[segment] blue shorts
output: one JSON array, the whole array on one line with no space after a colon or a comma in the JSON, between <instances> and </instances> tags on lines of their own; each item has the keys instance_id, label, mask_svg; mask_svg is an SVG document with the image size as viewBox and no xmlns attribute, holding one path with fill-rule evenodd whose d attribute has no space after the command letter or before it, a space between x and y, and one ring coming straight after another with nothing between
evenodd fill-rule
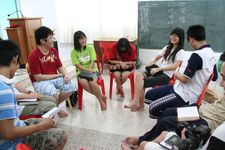
<instances>
[{"instance_id":1,"label":"blue shorts","mask_svg":"<svg viewBox=\"0 0 225 150\"><path fill-rule=\"evenodd\" d=\"M77 90L76 87L75 81L72 80L67 84L64 83L64 79L63 77L59 77L54 79L42 81L36 82L33 83L34 88L37 93L40 93L44 95L48 95L52 96L58 93L59 91L59 90L63 92L72 92Z\"/></svg>"}]
</instances>

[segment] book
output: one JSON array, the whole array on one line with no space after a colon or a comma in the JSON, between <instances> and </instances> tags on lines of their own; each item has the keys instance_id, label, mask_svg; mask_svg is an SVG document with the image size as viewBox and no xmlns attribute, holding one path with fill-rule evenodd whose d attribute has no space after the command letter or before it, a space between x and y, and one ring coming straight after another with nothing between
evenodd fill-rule
<instances>
[{"instance_id":1,"label":"book","mask_svg":"<svg viewBox=\"0 0 225 150\"><path fill-rule=\"evenodd\" d=\"M172 135L172 136L165 140L159 143L159 145L160 145L165 148L169 150L172 150L174 145L181 144L183 142L181 138L177 135Z\"/></svg>"},{"instance_id":2,"label":"book","mask_svg":"<svg viewBox=\"0 0 225 150\"><path fill-rule=\"evenodd\" d=\"M19 101L17 102L19 106L23 106L32 105L38 105L39 102L37 101Z\"/></svg>"},{"instance_id":3,"label":"book","mask_svg":"<svg viewBox=\"0 0 225 150\"><path fill-rule=\"evenodd\" d=\"M189 107L183 107L177 108L177 117L178 121L191 121L198 120L200 118L197 106L191 106Z\"/></svg>"}]
</instances>

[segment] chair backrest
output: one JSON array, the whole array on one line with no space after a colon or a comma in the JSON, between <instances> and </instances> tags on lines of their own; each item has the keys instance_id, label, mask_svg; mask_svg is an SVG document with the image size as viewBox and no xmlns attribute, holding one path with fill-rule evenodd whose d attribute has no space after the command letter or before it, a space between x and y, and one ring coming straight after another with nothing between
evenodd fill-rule
<instances>
[{"instance_id":1,"label":"chair backrest","mask_svg":"<svg viewBox=\"0 0 225 150\"><path fill-rule=\"evenodd\" d=\"M103 42L105 41L99 43L102 55L103 56L102 59L107 60L109 60L110 56L110 50L112 46L113 43L111 42Z\"/></svg>"},{"instance_id":2,"label":"chair backrest","mask_svg":"<svg viewBox=\"0 0 225 150\"><path fill-rule=\"evenodd\" d=\"M198 98L197 103L196 101L197 106L200 106L201 105L206 92L209 84L212 79L214 75L214 73L211 74L209 79L205 85L205 86Z\"/></svg>"}]
</instances>

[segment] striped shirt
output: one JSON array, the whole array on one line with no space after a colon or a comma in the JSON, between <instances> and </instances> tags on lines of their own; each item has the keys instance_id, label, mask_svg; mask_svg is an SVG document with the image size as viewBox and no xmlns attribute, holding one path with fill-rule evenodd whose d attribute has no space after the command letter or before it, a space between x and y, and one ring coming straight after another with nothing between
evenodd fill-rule
<instances>
[{"instance_id":1,"label":"striped shirt","mask_svg":"<svg viewBox=\"0 0 225 150\"><path fill-rule=\"evenodd\" d=\"M14 126L26 126L24 122L19 120L16 108L16 100L15 95L12 89L14 88L11 86L12 82L13 81L1 75L0 76L0 120L14 119ZM14 150L16 146L17 143L21 143L21 139L19 138L17 138L13 140L7 140L3 139L0 135L0 149Z\"/></svg>"}]
</instances>

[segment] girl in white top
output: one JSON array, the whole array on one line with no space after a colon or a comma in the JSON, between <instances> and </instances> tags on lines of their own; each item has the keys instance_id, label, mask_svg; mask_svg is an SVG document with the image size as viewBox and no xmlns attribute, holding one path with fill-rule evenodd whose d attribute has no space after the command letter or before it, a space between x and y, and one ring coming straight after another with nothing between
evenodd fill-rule
<instances>
[{"instance_id":1,"label":"girl in white top","mask_svg":"<svg viewBox=\"0 0 225 150\"><path fill-rule=\"evenodd\" d=\"M170 34L168 44L160 51L158 55L153 58L150 62L150 63L146 68L147 72L143 72L143 73L136 71L135 72L135 90L134 99L131 103L130 105L126 105L123 107L128 108L130 108L132 112L133 111L138 111L144 108L144 96L145 88L149 87L153 87L157 85L163 85L168 84L173 74L177 67L181 65L183 59L182 57L184 52L183 48L184 44L184 39L185 33L184 35L184 30L180 28L175 28ZM161 59L162 57L162 61L158 68L152 64L154 64ZM152 67L149 71L147 68L151 66Z\"/></svg>"}]
</instances>

